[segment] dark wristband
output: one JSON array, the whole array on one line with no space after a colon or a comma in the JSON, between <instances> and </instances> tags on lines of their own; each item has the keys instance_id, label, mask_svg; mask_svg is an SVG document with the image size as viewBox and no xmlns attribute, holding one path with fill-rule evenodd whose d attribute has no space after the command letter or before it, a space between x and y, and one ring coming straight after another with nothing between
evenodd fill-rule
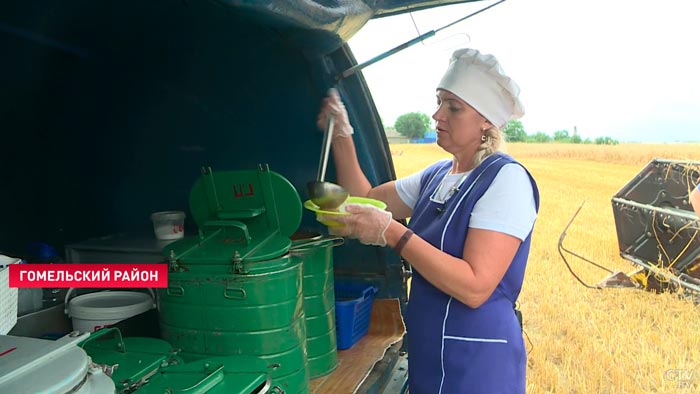
<instances>
[{"instance_id":1,"label":"dark wristband","mask_svg":"<svg viewBox=\"0 0 700 394\"><path fill-rule=\"evenodd\" d=\"M402 250L408 241L414 233L411 229L407 229L393 248L395 252L399 255L401 255Z\"/></svg>"}]
</instances>

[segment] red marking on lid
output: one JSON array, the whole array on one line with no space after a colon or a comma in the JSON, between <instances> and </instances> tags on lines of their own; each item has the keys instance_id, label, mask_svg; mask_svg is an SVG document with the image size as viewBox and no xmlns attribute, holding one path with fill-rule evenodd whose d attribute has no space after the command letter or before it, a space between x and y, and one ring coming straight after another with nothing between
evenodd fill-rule
<instances>
[{"instance_id":1,"label":"red marking on lid","mask_svg":"<svg viewBox=\"0 0 700 394\"><path fill-rule=\"evenodd\" d=\"M17 347L14 347L10 348L0 353L0 357L4 356L17 349L15 348Z\"/></svg>"}]
</instances>

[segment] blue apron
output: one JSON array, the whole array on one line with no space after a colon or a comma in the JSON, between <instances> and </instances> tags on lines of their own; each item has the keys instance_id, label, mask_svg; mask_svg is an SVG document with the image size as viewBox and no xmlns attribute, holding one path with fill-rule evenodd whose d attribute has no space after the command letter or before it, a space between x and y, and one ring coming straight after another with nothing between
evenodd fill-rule
<instances>
[{"instance_id":1,"label":"blue apron","mask_svg":"<svg viewBox=\"0 0 700 394\"><path fill-rule=\"evenodd\" d=\"M414 269L407 312L407 324L409 359L409 390L411 394L462 393L509 394L525 392L526 354L520 326L514 311L514 304L521 290L531 239L531 232L522 243L506 273L489 299L479 308L473 309L442 292L427 281ZM517 162L509 156L502 154L493 154L476 167L457 192L442 205L429 199L451 167L451 162L437 163L426 170L421 181L421 192L410 221L410 227L424 239L450 255L461 258L471 215L474 206L488 188L503 165ZM539 193L535 182L529 174L537 209L539 206Z\"/></svg>"}]
</instances>

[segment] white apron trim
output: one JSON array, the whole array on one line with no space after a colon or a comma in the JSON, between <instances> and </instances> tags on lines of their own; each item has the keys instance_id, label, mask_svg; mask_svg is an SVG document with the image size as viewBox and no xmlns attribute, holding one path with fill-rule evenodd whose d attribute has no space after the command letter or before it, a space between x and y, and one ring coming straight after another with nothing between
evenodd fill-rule
<instances>
[{"instance_id":1,"label":"white apron trim","mask_svg":"<svg viewBox=\"0 0 700 394\"><path fill-rule=\"evenodd\" d=\"M441 235L441 242L440 249L444 251L445 234L456 212L458 207L460 207L463 201L469 193L475 184L489 167L502 159L502 157L498 157L490 163L484 170L480 172L474 180L469 186L466 192L462 195L460 199L455 205L450 213L450 215Z\"/></svg>"},{"instance_id":2,"label":"white apron trim","mask_svg":"<svg viewBox=\"0 0 700 394\"><path fill-rule=\"evenodd\" d=\"M456 340L470 342L474 342L497 343L502 343L506 344L509 342L505 339L482 338L461 337L453 336L444 336L443 339Z\"/></svg>"},{"instance_id":3,"label":"white apron trim","mask_svg":"<svg viewBox=\"0 0 700 394\"><path fill-rule=\"evenodd\" d=\"M453 298L451 296L446 305L445 314L443 321L442 331L441 348L441 369L442 375L438 394L442 394L442 390L444 382L445 376L444 356L445 342L445 329L447 320L449 313L450 305Z\"/></svg>"},{"instance_id":4,"label":"white apron trim","mask_svg":"<svg viewBox=\"0 0 700 394\"><path fill-rule=\"evenodd\" d=\"M450 307L453 297L450 297L446 305L444 318L443 320L441 346L441 368L442 376L438 394L442 394L442 392L445 376L444 353L446 339L479 342L486 342L507 343L507 340L499 339L471 338L463 337L445 336L445 330L446 324L449 314ZM445 234L458 208L469 193L475 184L480 178L483 173L492 165L503 159L499 157L491 162L484 170L480 172L453 208L441 234L440 249L444 251ZM435 178L433 177L430 182Z\"/></svg>"}]
</instances>

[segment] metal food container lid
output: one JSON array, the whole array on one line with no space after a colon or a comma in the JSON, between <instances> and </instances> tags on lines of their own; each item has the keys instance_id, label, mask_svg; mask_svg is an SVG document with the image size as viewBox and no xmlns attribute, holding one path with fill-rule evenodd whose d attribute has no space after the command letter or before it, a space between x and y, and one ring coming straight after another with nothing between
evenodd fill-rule
<instances>
[{"instance_id":1,"label":"metal food container lid","mask_svg":"<svg viewBox=\"0 0 700 394\"><path fill-rule=\"evenodd\" d=\"M280 174L272 171L264 164L256 170L226 171L213 171L209 168L203 169L202 175L195 183L190 194L190 210L193 218L199 229L199 236L189 237L171 244L164 249L165 256L171 260L175 259L185 263L213 265L225 264L230 265L233 260L248 261L260 261L276 258L287 253L291 245L289 236L297 230L301 221L302 205L298 193L292 184Z\"/></svg>"},{"instance_id":2,"label":"metal food container lid","mask_svg":"<svg viewBox=\"0 0 700 394\"><path fill-rule=\"evenodd\" d=\"M122 386L119 391L130 392L136 390L145 381L162 368L172 365L178 365L185 362L177 354L177 350L169 343L161 339L146 337L122 337L121 332L116 327L102 329L92 334L90 338L84 341L81 346L93 361L98 364L117 367L113 368L111 377L114 382L122 382Z\"/></svg>"},{"instance_id":3,"label":"metal food container lid","mask_svg":"<svg viewBox=\"0 0 700 394\"><path fill-rule=\"evenodd\" d=\"M0 362L0 392L5 393L39 392L44 393L67 393L72 391L87 379L84 384L90 387L89 393L102 394L115 392L115 387L113 381L92 365L89 358L84 350L77 346L79 342L87 338L89 333L68 335L55 341L24 337L8 336L0 336L0 353L2 353L2 362Z\"/></svg>"},{"instance_id":4,"label":"metal food container lid","mask_svg":"<svg viewBox=\"0 0 700 394\"><path fill-rule=\"evenodd\" d=\"M214 357L190 362L180 365L175 365L162 369L150 379L149 383L141 387L137 392L145 394L160 394L166 392L186 392L194 394L203 394L212 392L233 393L274 392L282 392L281 386L270 380L269 376L274 370L275 366L269 364L262 359L256 357L240 355L222 357Z\"/></svg>"}]
</instances>

